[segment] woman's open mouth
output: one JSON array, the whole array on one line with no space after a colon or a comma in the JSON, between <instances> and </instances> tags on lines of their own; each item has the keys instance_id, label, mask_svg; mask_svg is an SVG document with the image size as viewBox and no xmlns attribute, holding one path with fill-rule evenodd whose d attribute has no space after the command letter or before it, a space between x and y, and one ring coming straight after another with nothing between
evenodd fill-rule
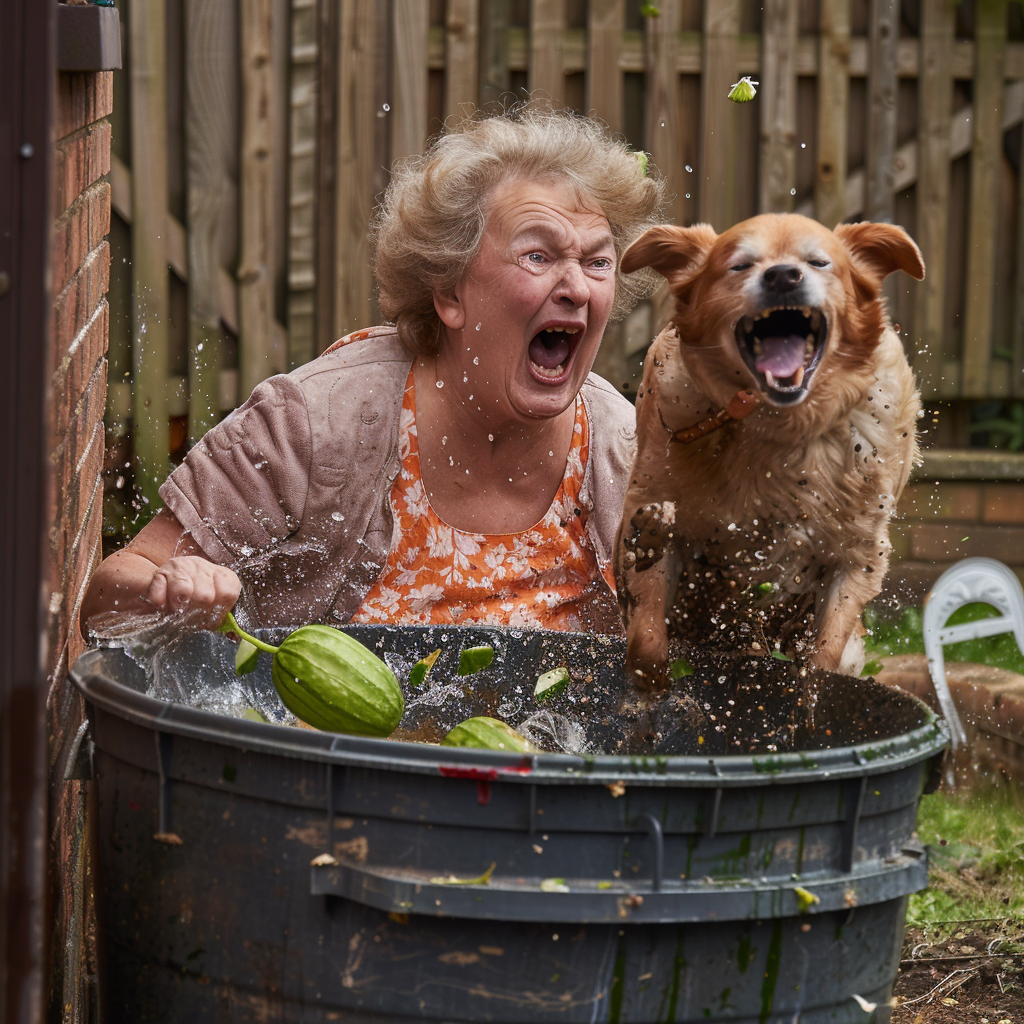
<instances>
[{"instance_id":1,"label":"woman's open mouth","mask_svg":"<svg viewBox=\"0 0 1024 1024\"><path fill-rule=\"evenodd\" d=\"M539 378L554 381L561 379L566 373L581 330L577 327L551 327L541 331L531 341L528 349L531 371Z\"/></svg>"},{"instance_id":2,"label":"woman's open mouth","mask_svg":"<svg viewBox=\"0 0 1024 1024\"><path fill-rule=\"evenodd\" d=\"M825 348L828 332L828 321L819 308L804 307L780 307L764 310L754 316L745 316L738 322L735 332L740 354L757 379L760 389L771 402L781 405L796 404L806 396L811 380Z\"/></svg>"}]
</instances>

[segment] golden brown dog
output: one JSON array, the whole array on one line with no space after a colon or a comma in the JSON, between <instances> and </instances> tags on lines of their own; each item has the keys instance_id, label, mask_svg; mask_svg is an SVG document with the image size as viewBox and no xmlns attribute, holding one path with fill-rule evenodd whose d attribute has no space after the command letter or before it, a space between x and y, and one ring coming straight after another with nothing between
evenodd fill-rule
<instances>
[{"instance_id":1,"label":"golden brown dog","mask_svg":"<svg viewBox=\"0 0 1024 1024\"><path fill-rule=\"evenodd\" d=\"M622 264L626 273L648 266L667 277L676 303L672 321L652 343L637 404L638 449L617 544L615 570L628 639L627 667L642 690L666 688L671 660L680 656L696 662L721 655L777 652L823 669L858 673L863 662L860 617L865 604L879 593L889 561L888 523L917 454L915 428L921 404L900 340L890 325L880 290L885 276L898 269L922 280L925 271L919 249L902 229L888 224L842 224L834 232L803 216L770 214L752 218L718 235L708 226L651 228L626 251Z\"/></svg>"}]
</instances>

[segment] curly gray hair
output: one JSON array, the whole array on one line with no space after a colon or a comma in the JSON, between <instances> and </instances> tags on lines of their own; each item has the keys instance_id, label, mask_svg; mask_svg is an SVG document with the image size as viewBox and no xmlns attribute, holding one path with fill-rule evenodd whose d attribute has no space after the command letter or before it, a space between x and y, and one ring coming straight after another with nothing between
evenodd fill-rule
<instances>
[{"instance_id":1,"label":"curly gray hair","mask_svg":"<svg viewBox=\"0 0 1024 1024\"><path fill-rule=\"evenodd\" d=\"M491 194L504 182L519 177L565 181L580 200L597 204L609 222L618 258L641 232L658 221L664 195L664 182L647 174L646 157L631 150L625 142L611 136L601 121L530 101L491 116L476 114L436 137L425 153L398 162L371 226L373 264L383 316L396 324L401 341L415 354L436 354L440 343L440 322L433 303L434 292L450 293L479 253ZM659 283L656 274L617 275L616 297L611 316L621 318Z\"/></svg>"}]
</instances>

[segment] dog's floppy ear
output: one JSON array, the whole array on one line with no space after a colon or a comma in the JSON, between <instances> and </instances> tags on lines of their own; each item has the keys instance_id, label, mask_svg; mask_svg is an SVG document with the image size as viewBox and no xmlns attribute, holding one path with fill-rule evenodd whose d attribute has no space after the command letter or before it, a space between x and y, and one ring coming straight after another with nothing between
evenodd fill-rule
<instances>
[{"instance_id":1,"label":"dog's floppy ear","mask_svg":"<svg viewBox=\"0 0 1024 1024\"><path fill-rule=\"evenodd\" d=\"M900 227L885 223L859 222L852 224L841 224L836 227L835 234L853 255L884 278L896 270L902 270L917 281L925 277L925 268L920 250L907 233Z\"/></svg>"},{"instance_id":2,"label":"dog's floppy ear","mask_svg":"<svg viewBox=\"0 0 1024 1024\"><path fill-rule=\"evenodd\" d=\"M661 225L649 229L628 247L622 258L621 268L624 273L630 273L645 267L650 267L670 280L694 268L707 254L717 237L716 233L709 225L699 224L688 228L671 225Z\"/></svg>"}]
</instances>

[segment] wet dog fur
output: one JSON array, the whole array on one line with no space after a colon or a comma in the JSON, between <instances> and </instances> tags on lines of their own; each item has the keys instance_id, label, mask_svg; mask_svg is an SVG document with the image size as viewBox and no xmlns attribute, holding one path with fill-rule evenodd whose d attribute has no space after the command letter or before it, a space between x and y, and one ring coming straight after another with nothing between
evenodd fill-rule
<instances>
[{"instance_id":1,"label":"wet dog fur","mask_svg":"<svg viewBox=\"0 0 1024 1024\"><path fill-rule=\"evenodd\" d=\"M858 674L863 663L861 612L880 591L890 555L888 524L917 455L915 429L921 402L900 340L890 324L880 287L888 274L900 269L919 281L925 273L919 249L902 229L889 224L843 224L832 231L800 215L770 213L743 222L718 235L708 225L654 227L624 253L623 271L651 267L667 278L675 303L674 315L649 349L637 403L638 448L616 547L615 573L627 634L627 668L639 689L662 690L671 685L672 663L774 652L822 669Z\"/></svg>"}]
</instances>

